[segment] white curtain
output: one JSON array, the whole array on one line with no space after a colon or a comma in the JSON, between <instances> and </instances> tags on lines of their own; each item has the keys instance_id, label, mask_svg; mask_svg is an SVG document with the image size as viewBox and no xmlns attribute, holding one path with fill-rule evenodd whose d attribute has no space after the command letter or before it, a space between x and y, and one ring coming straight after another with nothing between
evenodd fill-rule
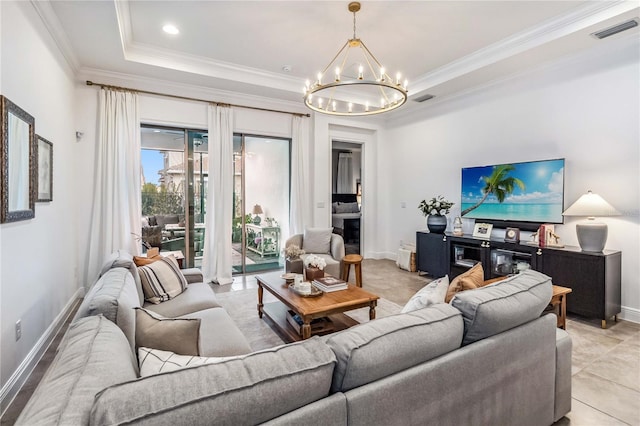
<instances>
[{"instance_id":1,"label":"white curtain","mask_svg":"<svg viewBox=\"0 0 640 426\"><path fill-rule=\"evenodd\" d=\"M208 112L208 126L209 142L208 146L209 176L209 182L207 190L207 209L205 221L206 230L205 235L202 271L206 282L212 281L222 285L232 283L232 236L233 192L233 111L228 107L209 105Z\"/></svg>"},{"instance_id":2,"label":"white curtain","mask_svg":"<svg viewBox=\"0 0 640 426\"><path fill-rule=\"evenodd\" d=\"M337 188L337 193L346 194L351 194L355 193L354 185L352 161L352 153L340 153L338 159Z\"/></svg>"},{"instance_id":3,"label":"white curtain","mask_svg":"<svg viewBox=\"0 0 640 426\"><path fill-rule=\"evenodd\" d=\"M135 93L102 89L99 94L99 121L98 138L94 176L93 206L89 237L89 249L86 276L86 283L93 283L106 257L115 250L124 249L135 255L139 254L141 245L136 237L141 235L140 125L138 106L138 97Z\"/></svg>"},{"instance_id":4,"label":"white curtain","mask_svg":"<svg viewBox=\"0 0 640 426\"><path fill-rule=\"evenodd\" d=\"M309 121L308 117L292 116L292 139L291 184L290 223L290 231L292 235L304 232L305 227L311 225L310 191L309 178L310 174L309 165Z\"/></svg>"}]
</instances>

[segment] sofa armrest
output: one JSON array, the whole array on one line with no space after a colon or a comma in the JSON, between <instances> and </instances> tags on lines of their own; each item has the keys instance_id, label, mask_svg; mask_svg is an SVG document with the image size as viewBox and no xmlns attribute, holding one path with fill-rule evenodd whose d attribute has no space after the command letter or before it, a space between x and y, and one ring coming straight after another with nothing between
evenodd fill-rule
<instances>
[{"instance_id":1,"label":"sofa armrest","mask_svg":"<svg viewBox=\"0 0 640 426\"><path fill-rule=\"evenodd\" d=\"M555 388L554 422L558 420L571 411L571 398L572 362L571 358L572 354L572 341L570 335L564 330L558 328L556 331L556 365Z\"/></svg>"},{"instance_id":2,"label":"sofa armrest","mask_svg":"<svg viewBox=\"0 0 640 426\"><path fill-rule=\"evenodd\" d=\"M200 269L196 268L191 268L182 270L181 271L184 276L189 284L194 283L199 283L203 282L203 275Z\"/></svg>"},{"instance_id":3,"label":"sofa armrest","mask_svg":"<svg viewBox=\"0 0 640 426\"><path fill-rule=\"evenodd\" d=\"M330 248L332 257L339 262L341 262L345 255L345 250L343 237L337 234L331 234L331 246Z\"/></svg>"},{"instance_id":4,"label":"sofa armrest","mask_svg":"<svg viewBox=\"0 0 640 426\"><path fill-rule=\"evenodd\" d=\"M303 234L296 234L287 239L285 243L285 248L291 245L296 245L300 248L302 248L303 240Z\"/></svg>"}]
</instances>

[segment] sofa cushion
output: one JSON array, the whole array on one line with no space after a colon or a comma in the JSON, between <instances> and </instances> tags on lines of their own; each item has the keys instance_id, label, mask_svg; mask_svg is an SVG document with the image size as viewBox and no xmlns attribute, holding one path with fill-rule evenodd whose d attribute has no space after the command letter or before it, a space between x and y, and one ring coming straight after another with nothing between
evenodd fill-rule
<instances>
[{"instance_id":1,"label":"sofa cushion","mask_svg":"<svg viewBox=\"0 0 640 426\"><path fill-rule=\"evenodd\" d=\"M328 396L335 360L333 352L317 337L301 342L282 346L251 354L246 357L158 374L108 387L97 396L91 414L91 424L120 424L127 423L204 425L215 423L215 419L222 419L223 424L259 424ZM153 397L148 393L153 389Z\"/></svg>"},{"instance_id":2,"label":"sofa cushion","mask_svg":"<svg viewBox=\"0 0 640 426\"><path fill-rule=\"evenodd\" d=\"M76 318L80 318L102 314L120 328L130 343L131 349L135 352L135 308L140 306L139 299L133 277L126 268L115 268L107 271L96 283L85 297L76 314Z\"/></svg>"},{"instance_id":3,"label":"sofa cushion","mask_svg":"<svg viewBox=\"0 0 640 426\"><path fill-rule=\"evenodd\" d=\"M325 254L330 252L330 248L332 228L306 228L303 239L303 245L302 249L307 253Z\"/></svg>"},{"instance_id":4,"label":"sofa cushion","mask_svg":"<svg viewBox=\"0 0 640 426\"><path fill-rule=\"evenodd\" d=\"M456 308L462 313L464 320L464 333L463 346L484 338L497 334L538 318L550 301L552 296L552 287L551 278L539 272L532 270L527 270L512 277L478 289L458 293L451 302L452 306Z\"/></svg>"},{"instance_id":5,"label":"sofa cushion","mask_svg":"<svg viewBox=\"0 0 640 426\"><path fill-rule=\"evenodd\" d=\"M180 319L196 319L200 320L200 332L199 355L204 356L230 356L251 353L251 348L245 337L226 311L222 308L212 308L210 309L202 310L178 317Z\"/></svg>"},{"instance_id":6,"label":"sofa cushion","mask_svg":"<svg viewBox=\"0 0 640 426\"><path fill-rule=\"evenodd\" d=\"M58 349L57 354L17 421L15 425L89 425L89 416L95 395L106 387L121 382L136 379L138 370L137 363L126 338L120 328L101 315L78 319L71 324Z\"/></svg>"},{"instance_id":7,"label":"sofa cushion","mask_svg":"<svg viewBox=\"0 0 640 426\"><path fill-rule=\"evenodd\" d=\"M338 362L334 371L332 386L332 392L342 392L374 381L419 364L458 348L462 340L463 330L463 322L459 311L446 304L437 304L424 309L398 315L394 315L356 326L344 331L331 335L326 341L335 353Z\"/></svg>"},{"instance_id":8,"label":"sofa cushion","mask_svg":"<svg viewBox=\"0 0 640 426\"><path fill-rule=\"evenodd\" d=\"M157 314L139 307L136 311L136 327L135 338L137 347L146 347L170 351L183 355L199 355L200 319L194 318L185 318L181 319L165 318Z\"/></svg>"},{"instance_id":9,"label":"sofa cushion","mask_svg":"<svg viewBox=\"0 0 640 426\"><path fill-rule=\"evenodd\" d=\"M411 298L403 308L401 313L405 313L425 308L433 304L444 303L449 285L448 274L447 276L440 278L429 283L421 289L413 296Z\"/></svg>"},{"instance_id":10,"label":"sofa cushion","mask_svg":"<svg viewBox=\"0 0 640 426\"><path fill-rule=\"evenodd\" d=\"M185 278L181 272L177 261L174 256L170 255L162 258L155 262L138 268L144 294L146 300L152 303L157 304L175 297L184 291L188 285Z\"/></svg>"},{"instance_id":11,"label":"sofa cushion","mask_svg":"<svg viewBox=\"0 0 640 426\"><path fill-rule=\"evenodd\" d=\"M169 214L167 215L155 215L156 224L163 227L168 224L178 224L180 221L180 217L176 214Z\"/></svg>"},{"instance_id":12,"label":"sofa cushion","mask_svg":"<svg viewBox=\"0 0 640 426\"><path fill-rule=\"evenodd\" d=\"M108 270L118 267L128 269L132 275L135 282L139 297L139 302L141 305L144 301L144 296L139 275L135 264L133 260L133 256L125 250L117 250L109 255L103 264L101 269L100 276L104 275Z\"/></svg>"},{"instance_id":13,"label":"sofa cushion","mask_svg":"<svg viewBox=\"0 0 640 426\"><path fill-rule=\"evenodd\" d=\"M484 279L484 271L481 263L479 262L464 273L459 275L453 279L450 284L444 301L448 304L456 294L462 291L478 288L482 286Z\"/></svg>"},{"instance_id":14,"label":"sofa cushion","mask_svg":"<svg viewBox=\"0 0 640 426\"><path fill-rule=\"evenodd\" d=\"M141 347L138 351L139 368L141 377L172 371L183 368L225 361L236 357L205 357L189 355L180 355L170 351Z\"/></svg>"},{"instance_id":15,"label":"sofa cushion","mask_svg":"<svg viewBox=\"0 0 640 426\"><path fill-rule=\"evenodd\" d=\"M143 307L166 317L177 317L191 313L211 308L221 307L216 298L215 294L208 283L194 283L188 285L187 289L179 295L174 298L159 304L145 303Z\"/></svg>"}]
</instances>

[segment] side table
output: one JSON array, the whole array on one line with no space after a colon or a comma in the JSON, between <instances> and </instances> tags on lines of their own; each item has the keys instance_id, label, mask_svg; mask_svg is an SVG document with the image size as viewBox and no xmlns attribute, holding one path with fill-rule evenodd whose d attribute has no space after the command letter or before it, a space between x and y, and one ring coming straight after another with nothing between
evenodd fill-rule
<instances>
[{"instance_id":1,"label":"side table","mask_svg":"<svg viewBox=\"0 0 640 426\"><path fill-rule=\"evenodd\" d=\"M566 295L572 292L571 288L553 285L553 291L552 298L550 303L554 308L559 307L559 311L557 315L557 327L562 329L566 329Z\"/></svg>"}]
</instances>

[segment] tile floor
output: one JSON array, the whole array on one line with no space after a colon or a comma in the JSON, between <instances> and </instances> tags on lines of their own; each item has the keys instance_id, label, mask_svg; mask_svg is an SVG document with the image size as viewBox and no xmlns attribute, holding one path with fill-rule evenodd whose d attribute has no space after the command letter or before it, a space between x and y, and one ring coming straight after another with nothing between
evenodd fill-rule
<instances>
[{"instance_id":1,"label":"tile floor","mask_svg":"<svg viewBox=\"0 0 640 426\"><path fill-rule=\"evenodd\" d=\"M613 324L606 330L601 329L599 320L591 321L569 316L567 326L567 330L573 339L573 369L572 410L569 415L557 422L554 426L579 425L579 426L640 425L640 324L621 321ZM430 280L426 277L398 269L393 261L368 259L363 262L363 277L364 287L382 297L399 304L405 304L410 297ZM0 419L1 426L13 424L54 356L60 336L55 340L19 394ZM217 294L255 288L257 284L253 276L237 276L232 284L227 286L213 286Z\"/></svg>"}]
</instances>

